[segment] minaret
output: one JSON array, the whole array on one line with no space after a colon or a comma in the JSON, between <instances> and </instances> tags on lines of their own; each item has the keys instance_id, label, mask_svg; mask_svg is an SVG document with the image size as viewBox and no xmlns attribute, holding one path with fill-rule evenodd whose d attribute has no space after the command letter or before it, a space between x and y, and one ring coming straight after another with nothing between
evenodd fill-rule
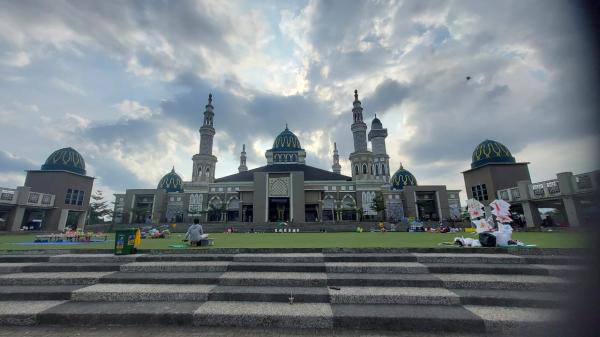
<instances>
[{"instance_id":1,"label":"minaret","mask_svg":"<svg viewBox=\"0 0 600 337\"><path fill-rule=\"evenodd\" d=\"M332 169L333 172L339 174L341 173L341 166L339 162L339 156L336 142L334 142L333 162Z\"/></svg>"},{"instance_id":2,"label":"minaret","mask_svg":"<svg viewBox=\"0 0 600 337\"><path fill-rule=\"evenodd\" d=\"M372 153L367 149L367 126L363 120L362 108L361 103L358 98L358 93L356 89L354 92L354 99L352 112L353 114L353 123L351 126L351 130L353 134L354 144L354 152L351 153L349 157L351 164L352 176L353 180L369 180L374 178L374 169Z\"/></svg>"},{"instance_id":3,"label":"minaret","mask_svg":"<svg viewBox=\"0 0 600 337\"><path fill-rule=\"evenodd\" d=\"M246 157L245 144L243 144L243 148L241 153L240 156L240 165L238 168L238 172L240 172L240 173L248 170L247 166L246 165Z\"/></svg>"},{"instance_id":4,"label":"minaret","mask_svg":"<svg viewBox=\"0 0 600 337\"><path fill-rule=\"evenodd\" d=\"M199 129L200 137L200 142L199 153L193 156L193 164L194 164L192 177L192 181L208 182L211 183L214 181L214 177L217 160L217 158L212 154L213 140L215 133L213 125L214 114L212 102L212 94L209 94L208 103L205 107L204 118L202 127Z\"/></svg>"},{"instance_id":5,"label":"minaret","mask_svg":"<svg viewBox=\"0 0 600 337\"><path fill-rule=\"evenodd\" d=\"M371 143L374 161L375 174L375 179L380 180L383 182L389 182L390 173L389 170L389 157L387 154L385 140L388 135L387 129L384 129L381 122L375 114L375 118L373 119L370 132L368 134L368 139Z\"/></svg>"}]
</instances>

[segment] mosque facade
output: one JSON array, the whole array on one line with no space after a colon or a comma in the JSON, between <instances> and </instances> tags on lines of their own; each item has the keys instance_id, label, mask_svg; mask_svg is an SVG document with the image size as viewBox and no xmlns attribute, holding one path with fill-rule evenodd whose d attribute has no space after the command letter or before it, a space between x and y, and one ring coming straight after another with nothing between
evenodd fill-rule
<instances>
[{"instance_id":1,"label":"mosque facade","mask_svg":"<svg viewBox=\"0 0 600 337\"><path fill-rule=\"evenodd\" d=\"M200 136L199 152L192 157L192 180L184 181L174 168L161 179L155 189L127 189L125 193L115 195L114 222L118 224L174 222L190 222L194 217L206 222L227 222L254 223L290 222L294 223L363 221L384 219L393 223L406 217L434 221L460 218L459 190L449 190L443 185L419 185L414 175L402 166L394 171L389 164L390 159L386 149L387 130L377 116L372 120L370 130L363 119L363 107L355 90L352 106L352 123L350 127L353 137L353 150L349 155L351 176L342 175L337 143L334 144L331 171L321 169L306 164L307 153L302 147L298 137L287 127L275 138L272 148L265 151L266 165L251 169L247 168L247 155L243 144L237 173L216 178L218 158L212 152L216 131L214 121L218 120L210 94L203 116L203 123L199 130ZM385 211L378 210L372 205L384 203Z\"/></svg>"}]
</instances>

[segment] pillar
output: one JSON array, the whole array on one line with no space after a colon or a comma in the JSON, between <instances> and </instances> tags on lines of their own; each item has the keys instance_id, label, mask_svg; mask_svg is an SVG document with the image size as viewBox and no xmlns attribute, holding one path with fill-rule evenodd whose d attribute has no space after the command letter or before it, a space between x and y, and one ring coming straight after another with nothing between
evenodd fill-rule
<instances>
[{"instance_id":1,"label":"pillar","mask_svg":"<svg viewBox=\"0 0 600 337\"><path fill-rule=\"evenodd\" d=\"M24 207L17 206L14 210L11 211L10 221L9 225L10 231L19 231L23 222L23 220L26 208Z\"/></svg>"},{"instance_id":2,"label":"pillar","mask_svg":"<svg viewBox=\"0 0 600 337\"><path fill-rule=\"evenodd\" d=\"M64 230L66 225L67 220L69 211L68 209L62 209L61 211L57 229L59 232Z\"/></svg>"},{"instance_id":3,"label":"pillar","mask_svg":"<svg viewBox=\"0 0 600 337\"><path fill-rule=\"evenodd\" d=\"M577 210L576 201L570 196L565 196L561 198L563 203L567 219L568 222L570 227L578 227L581 225L579 219Z\"/></svg>"},{"instance_id":4,"label":"pillar","mask_svg":"<svg viewBox=\"0 0 600 337\"><path fill-rule=\"evenodd\" d=\"M80 212L77 222L77 228L80 230L84 230L85 224L85 220L87 216L88 212L86 211L82 212Z\"/></svg>"},{"instance_id":5,"label":"pillar","mask_svg":"<svg viewBox=\"0 0 600 337\"><path fill-rule=\"evenodd\" d=\"M532 203L530 202L523 202L522 204L525 218L527 227L536 227L540 226L541 222L541 218L540 217L538 208Z\"/></svg>"}]
</instances>

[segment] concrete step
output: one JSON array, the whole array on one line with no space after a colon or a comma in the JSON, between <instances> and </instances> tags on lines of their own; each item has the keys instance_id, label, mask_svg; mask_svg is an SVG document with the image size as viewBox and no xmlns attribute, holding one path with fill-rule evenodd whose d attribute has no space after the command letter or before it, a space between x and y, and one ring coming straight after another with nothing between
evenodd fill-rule
<instances>
[{"instance_id":1,"label":"concrete step","mask_svg":"<svg viewBox=\"0 0 600 337\"><path fill-rule=\"evenodd\" d=\"M428 271L426 267L422 264L413 262L328 262L324 264L328 273L369 273L383 274L387 273L398 274L414 274L427 273Z\"/></svg>"},{"instance_id":2,"label":"concrete step","mask_svg":"<svg viewBox=\"0 0 600 337\"><path fill-rule=\"evenodd\" d=\"M0 326L14 325L23 326L27 326L36 325L38 322L37 317L40 313L53 307L56 307L66 302L64 301L6 301L0 302Z\"/></svg>"},{"instance_id":3,"label":"concrete step","mask_svg":"<svg viewBox=\"0 0 600 337\"><path fill-rule=\"evenodd\" d=\"M36 285L34 286L0 286L0 301L35 301L58 300L67 300L71 299L71 293L76 290L86 286L84 285L60 285L56 286Z\"/></svg>"},{"instance_id":4,"label":"concrete step","mask_svg":"<svg viewBox=\"0 0 600 337\"><path fill-rule=\"evenodd\" d=\"M10 263L31 262L45 262L49 261L50 256L48 255L27 255L16 254L12 255L0 255L0 263Z\"/></svg>"},{"instance_id":5,"label":"concrete step","mask_svg":"<svg viewBox=\"0 0 600 337\"><path fill-rule=\"evenodd\" d=\"M364 329L406 331L455 332L485 332L484 321L478 316L460 306L434 305L394 305L386 304L368 305L346 304L331 304L333 315L333 326L337 328Z\"/></svg>"},{"instance_id":6,"label":"concrete step","mask_svg":"<svg viewBox=\"0 0 600 337\"><path fill-rule=\"evenodd\" d=\"M174 285L179 284L217 284L222 273L218 272L192 273L153 273L131 272L117 272L101 277L98 283L126 283L149 284L170 284Z\"/></svg>"},{"instance_id":7,"label":"concrete step","mask_svg":"<svg viewBox=\"0 0 600 337\"><path fill-rule=\"evenodd\" d=\"M449 289L489 289L512 290L558 291L566 290L571 285L567 280L550 276L526 275L493 275L471 274L432 274L443 281L443 286Z\"/></svg>"},{"instance_id":8,"label":"concrete step","mask_svg":"<svg viewBox=\"0 0 600 337\"><path fill-rule=\"evenodd\" d=\"M584 256L570 255L521 255L525 262L529 264L557 265L582 265L587 263L588 259Z\"/></svg>"},{"instance_id":9,"label":"concrete step","mask_svg":"<svg viewBox=\"0 0 600 337\"><path fill-rule=\"evenodd\" d=\"M156 272L166 272L170 273L185 272L225 272L230 262L226 261L193 261L189 262L173 261L158 261L156 262L136 262L125 264L120 267L120 270L124 272L147 272L151 273Z\"/></svg>"},{"instance_id":10,"label":"concrete step","mask_svg":"<svg viewBox=\"0 0 600 337\"><path fill-rule=\"evenodd\" d=\"M71 296L73 301L120 302L155 301L207 301L209 292L216 286L212 285L197 284L189 285L153 284L96 284L91 286L85 287L74 291Z\"/></svg>"},{"instance_id":11,"label":"concrete step","mask_svg":"<svg viewBox=\"0 0 600 337\"><path fill-rule=\"evenodd\" d=\"M331 304L412 304L435 305L459 305L460 303L458 295L444 288L402 287L339 287L339 289L328 287Z\"/></svg>"},{"instance_id":12,"label":"concrete step","mask_svg":"<svg viewBox=\"0 0 600 337\"><path fill-rule=\"evenodd\" d=\"M298 328L321 329L329 329L333 327L333 320L331 308L330 304L320 303L298 303L292 305L285 303L246 302L216 301L209 301L201 305L194 313L193 317L194 325L199 326L253 327L278 328Z\"/></svg>"},{"instance_id":13,"label":"concrete step","mask_svg":"<svg viewBox=\"0 0 600 337\"><path fill-rule=\"evenodd\" d=\"M327 286L348 287L359 287L363 286L368 287L443 287L443 282L438 278L430 274L366 274L344 273L327 273Z\"/></svg>"},{"instance_id":14,"label":"concrete step","mask_svg":"<svg viewBox=\"0 0 600 337\"><path fill-rule=\"evenodd\" d=\"M121 264L117 263L39 263L35 264L29 265L21 268L21 272L98 272L119 271Z\"/></svg>"},{"instance_id":15,"label":"concrete step","mask_svg":"<svg viewBox=\"0 0 600 337\"><path fill-rule=\"evenodd\" d=\"M271 302L290 303L290 297L293 297L293 303L329 303L329 293L326 287L284 287L262 286L218 286L213 289L209 295L209 301L229 301L252 302Z\"/></svg>"},{"instance_id":16,"label":"concrete step","mask_svg":"<svg viewBox=\"0 0 600 337\"><path fill-rule=\"evenodd\" d=\"M261 262L284 263L319 263L324 262L324 255L321 253L283 253L281 254L238 254L234 255L233 261L238 262Z\"/></svg>"},{"instance_id":17,"label":"concrete step","mask_svg":"<svg viewBox=\"0 0 600 337\"><path fill-rule=\"evenodd\" d=\"M10 263L0 263L0 274L16 273L21 272L22 272L24 268L28 266L34 265L37 263L19 262L12 262Z\"/></svg>"},{"instance_id":18,"label":"concrete step","mask_svg":"<svg viewBox=\"0 0 600 337\"><path fill-rule=\"evenodd\" d=\"M517 264L526 263L525 259L519 256L507 254L489 254L467 253L413 253L419 263L436 263L459 264Z\"/></svg>"},{"instance_id":19,"label":"concrete step","mask_svg":"<svg viewBox=\"0 0 600 337\"><path fill-rule=\"evenodd\" d=\"M142 301L124 302L92 302L70 301L52 307L36 315L36 323L42 325L79 325L103 327L107 325L137 325L141 326L156 325L191 325L193 312L203 303L196 301L190 302L182 301L168 302L154 301L146 302Z\"/></svg>"},{"instance_id":20,"label":"concrete step","mask_svg":"<svg viewBox=\"0 0 600 337\"><path fill-rule=\"evenodd\" d=\"M326 272L325 263L284 263L262 262L233 262L228 265L227 270L230 271L245 271L268 272Z\"/></svg>"},{"instance_id":21,"label":"concrete step","mask_svg":"<svg viewBox=\"0 0 600 337\"><path fill-rule=\"evenodd\" d=\"M0 275L0 285L88 285L97 283L100 278L111 274L113 272L44 272L42 273L20 273Z\"/></svg>"},{"instance_id":22,"label":"concrete step","mask_svg":"<svg viewBox=\"0 0 600 337\"><path fill-rule=\"evenodd\" d=\"M505 274L524 275L549 275L548 270L540 266L524 264L467 264L445 263L426 263L425 265L430 273L453 273L460 274L464 273L469 274L500 274L507 275Z\"/></svg>"},{"instance_id":23,"label":"concrete step","mask_svg":"<svg viewBox=\"0 0 600 337\"><path fill-rule=\"evenodd\" d=\"M571 335L559 333L564 328L567 323L564 318L564 312L557 309L523 308L511 308L496 306L465 306L465 309L482 318L487 332L493 334L500 334L510 336L546 336Z\"/></svg>"},{"instance_id":24,"label":"concrete step","mask_svg":"<svg viewBox=\"0 0 600 337\"><path fill-rule=\"evenodd\" d=\"M290 272L227 272L222 274L219 281L220 285L229 286L270 286L293 287L304 287L327 286L327 275L324 273L312 273Z\"/></svg>"},{"instance_id":25,"label":"concrete step","mask_svg":"<svg viewBox=\"0 0 600 337\"><path fill-rule=\"evenodd\" d=\"M324 262L416 262L417 258L412 254L403 254L383 253L379 254L373 253L366 253L362 254L324 254Z\"/></svg>"},{"instance_id":26,"label":"concrete step","mask_svg":"<svg viewBox=\"0 0 600 337\"><path fill-rule=\"evenodd\" d=\"M135 261L143 255L139 254L135 255L125 255L103 254L64 254L60 255L49 256L49 262L56 263L126 263Z\"/></svg>"},{"instance_id":27,"label":"concrete step","mask_svg":"<svg viewBox=\"0 0 600 337\"><path fill-rule=\"evenodd\" d=\"M233 261L234 254L217 254L199 253L197 254L166 254L152 255L150 254L137 257L136 261L139 262L166 261Z\"/></svg>"},{"instance_id":28,"label":"concrete step","mask_svg":"<svg viewBox=\"0 0 600 337\"><path fill-rule=\"evenodd\" d=\"M513 307L523 307L556 308L563 306L567 299L567 293L555 291L551 292L537 291L505 290L467 289L454 289L451 291L460 297L460 303L464 305L494 306Z\"/></svg>"},{"instance_id":29,"label":"concrete step","mask_svg":"<svg viewBox=\"0 0 600 337\"><path fill-rule=\"evenodd\" d=\"M553 276L562 277L572 279L585 278L590 272L590 267L588 266L575 264L573 265L544 264L543 264L533 266L541 268L547 271L548 275Z\"/></svg>"}]
</instances>

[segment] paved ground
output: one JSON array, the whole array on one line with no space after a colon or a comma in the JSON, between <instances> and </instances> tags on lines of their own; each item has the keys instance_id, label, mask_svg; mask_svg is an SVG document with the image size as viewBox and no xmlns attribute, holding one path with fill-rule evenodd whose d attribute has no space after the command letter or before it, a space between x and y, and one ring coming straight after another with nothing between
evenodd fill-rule
<instances>
[{"instance_id":1,"label":"paved ground","mask_svg":"<svg viewBox=\"0 0 600 337\"><path fill-rule=\"evenodd\" d=\"M149 326L145 328L139 327L106 327L102 328L96 327L83 327L45 326L43 327L1 327L0 332L0 337L13 337L17 336L40 337L150 337L189 337L193 336L212 337L290 337L313 336L359 337L384 337L393 336L416 337L440 337L439 333L419 333L364 331L338 330L333 331L311 330L266 329L215 328L201 327L197 328L189 327L177 327ZM444 337L475 337L492 336L488 334L475 334L469 335L444 333Z\"/></svg>"}]
</instances>

